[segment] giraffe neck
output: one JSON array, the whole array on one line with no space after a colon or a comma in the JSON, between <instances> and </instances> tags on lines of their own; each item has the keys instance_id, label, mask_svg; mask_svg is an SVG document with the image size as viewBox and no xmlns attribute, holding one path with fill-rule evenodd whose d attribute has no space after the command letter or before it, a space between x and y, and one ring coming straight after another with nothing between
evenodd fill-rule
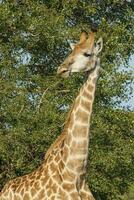
<instances>
[{"instance_id":1,"label":"giraffe neck","mask_svg":"<svg viewBox=\"0 0 134 200\"><path fill-rule=\"evenodd\" d=\"M90 130L89 132L91 114L92 112L92 107L94 99L95 90L96 86L96 82L99 69L98 65L91 73L88 78L84 85L82 87L79 93L79 94L75 100L73 107L67 122L65 129L67 133L65 143L69 150L69 154L68 158L66 162L66 167L75 172L76 173L81 174L85 173L87 161L88 153L89 136Z\"/></svg>"}]
</instances>

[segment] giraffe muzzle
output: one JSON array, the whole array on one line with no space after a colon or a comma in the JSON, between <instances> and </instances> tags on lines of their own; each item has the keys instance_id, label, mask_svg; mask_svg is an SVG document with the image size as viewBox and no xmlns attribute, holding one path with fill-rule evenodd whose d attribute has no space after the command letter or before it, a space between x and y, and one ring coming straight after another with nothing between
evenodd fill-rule
<instances>
[{"instance_id":1,"label":"giraffe muzzle","mask_svg":"<svg viewBox=\"0 0 134 200\"><path fill-rule=\"evenodd\" d=\"M62 76L60 77L66 78L70 76L71 72L71 71L66 68L59 67L57 71L57 75Z\"/></svg>"}]
</instances>

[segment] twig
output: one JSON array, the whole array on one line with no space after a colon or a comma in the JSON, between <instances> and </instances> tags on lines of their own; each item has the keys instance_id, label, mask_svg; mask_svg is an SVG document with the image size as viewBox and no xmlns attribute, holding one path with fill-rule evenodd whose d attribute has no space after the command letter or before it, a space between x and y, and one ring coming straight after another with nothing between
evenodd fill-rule
<instances>
[{"instance_id":1,"label":"twig","mask_svg":"<svg viewBox=\"0 0 134 200\"><path fill-rule=\"evenodd\" d=\"M18 118L24 109L24 103L21 107L20 111L18 113Z\"/></svg>"},{"instance_id":2,"label":"twig","mask_svg":"<svg viewBox=\"0 0 134 200\"><path fill-rule=\"evenodd\" d=\"M69 90L65 89L67 90L60 90L55 93L66 93L71 91Z\"/></svg>"},{"instance_id":3,"label":"twig","mask_svg":"<svg viewBox=\"0 0 134 200\"><path fill-rule=\"evenodd\" d=\"M37 104L36 112L39 113L41 104L42 104L43 100L44 97L49 88L49 86L43 93L41 97L38 105Z\"/></svg>"}]
</instances>

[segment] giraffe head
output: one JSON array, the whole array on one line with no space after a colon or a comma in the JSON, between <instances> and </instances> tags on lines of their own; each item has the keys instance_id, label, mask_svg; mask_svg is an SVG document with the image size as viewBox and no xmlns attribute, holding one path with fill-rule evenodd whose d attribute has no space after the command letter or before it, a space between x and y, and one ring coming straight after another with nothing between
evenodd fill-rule
<instances>
[{"instance_id":1,"label":"giraffe head","mask_svg":"<svg viewBox=\"0 0 134 200\"><path fill-rule=\"evenodd\" d=\"M99 60L98 55L101 51L103 46L103 42L102 38L99 39L95 45L94 42L94 34L92 31L89 35L85 32L82 32L80 37L80 41L76 44L72 44L71 47L72 51L71 53L59 67L58 66L57 74L62 76L63 77L67 77L74 72L82 72L89 71L92 69L94 69Z\"/></svg>"}]
</instances>

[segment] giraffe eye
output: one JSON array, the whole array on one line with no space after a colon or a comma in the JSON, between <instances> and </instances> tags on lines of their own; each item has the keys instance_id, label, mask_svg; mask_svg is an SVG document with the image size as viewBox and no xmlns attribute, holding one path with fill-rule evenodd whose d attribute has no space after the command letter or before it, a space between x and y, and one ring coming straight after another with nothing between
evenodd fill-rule
<instances>
[{"instance_id":1,"label":"giraffe eye","mask_svg":"<svg viewBox=\"0 0 134 200\"><path fill-rule=\"evenodd\" d=\"M86 57L91 57L92 54L90 53L85 52L83 55Z\"/></svg>"}]
</instances>

